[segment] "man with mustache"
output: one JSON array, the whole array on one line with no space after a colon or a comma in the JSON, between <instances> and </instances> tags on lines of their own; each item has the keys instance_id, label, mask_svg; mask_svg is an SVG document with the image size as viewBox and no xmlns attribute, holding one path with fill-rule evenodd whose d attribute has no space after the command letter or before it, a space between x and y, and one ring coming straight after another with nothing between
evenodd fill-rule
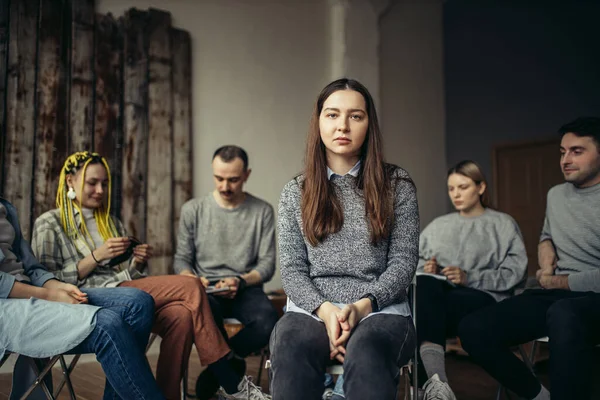
<instances>
[{"instance_id":1,"label":"man with mustache","mask_svg":"<svg viewBox=\"0 0 600 400\"><path fill-rule=\"evenodd\" d=\"M548 335L550 352L550 388L553 400L570 399L591 399L591 376L593 369L593 353L590 349L600 342L600 118L588 117L578 119L561 127L560 165L566 182L550 189L547 199L546 217L538 247L538 260L540 268L536 273L541 289L530 289L521 294L470 315L461 321L459 335L463 346L470 356L503 385L522 398L540 400L550 399L550 393L520 359L511 352L510 347Z\"/></svg>"},{"instance_id":2,"label":"man with mustache","mask_svg":"<svg viewBox=\"0 0 600 400\"><path fill-rule=\"evenodd\" d=\"M272 330L277 320L277 313L262 289L263 283L271 279L275 270L274 212L270 204L244 191L243 187L250 175L247 153L239 146L228 145L215 150L212 162L213 175L216 188L213 192L203 197L190 200L182 207L174 266L175 272L184 275L197 276L206 288L210 285L223 290L208 295L214 319L227 339L223 325L223 318L235 318L242 322L245 327L230 340L230 347L237 356L243 358L265 346L268 342ZM200 391L199 398L210 398L218 386L211 372L207 370L200 375L197 386ZM240 368L245 369L245 363L240 360Z\"/></svg>"}]
</instances>

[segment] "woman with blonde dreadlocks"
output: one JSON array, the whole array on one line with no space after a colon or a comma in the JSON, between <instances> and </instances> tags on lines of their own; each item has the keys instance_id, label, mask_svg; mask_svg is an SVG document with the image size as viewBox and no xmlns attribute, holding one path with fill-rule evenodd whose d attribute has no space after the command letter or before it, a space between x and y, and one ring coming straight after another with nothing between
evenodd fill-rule
<instances>
[{"instance_id":1,"label":"woman with blonde dreadlocks","mask_svg":"<svg viewBox=\"0 0 600 400\"><path fill-rule=\"evenodd\" d=\"M147 277L140 271L152 255L152 247L147 244L139 244L127 235L121 222L110 215L111 182L109 165L98 153L79 152L68 157L61 171L56 199L57 209L45 213L36 220L33 231L32 246L39 261L60 279L83 288L94 287L134 287L152 295L155 303L155 321L152 331L162 337L161 350L158 361L156 379L167 399L180 399L180 383L189 359L191 348L195 344L202 364L210 367L227 393L243 395L250 392L262 395L261 391L235 370L231 351L215 324L204 288L199 279L178 275Z\"/></svg>"}]
</instances>

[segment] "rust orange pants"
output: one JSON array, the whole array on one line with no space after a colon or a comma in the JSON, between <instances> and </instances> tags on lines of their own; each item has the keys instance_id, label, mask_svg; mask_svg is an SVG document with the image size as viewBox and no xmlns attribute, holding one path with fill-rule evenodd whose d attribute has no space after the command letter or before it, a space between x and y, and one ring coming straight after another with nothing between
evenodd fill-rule
<instances>
[{"instance_id":1,"label":"rust orange pants","mask_svg":"<svg viewBox=\"0 0 600 400\"><path fill-rule=\"evenodd\" d=\"M180 383L189 361L192 345L196 346L202 365L209 365L226 355L230 350L225 340L214 322L208 299L203 286L198 278L178 275L169 275L165 276L155 276L124 282L120 286L134 287L146 292L154 298L155 304L155 322L153 328L153 332L158 334L162 339L156 374L156 380L166 398L170 400L180 399Z\"/></svg>"}]
</instances>

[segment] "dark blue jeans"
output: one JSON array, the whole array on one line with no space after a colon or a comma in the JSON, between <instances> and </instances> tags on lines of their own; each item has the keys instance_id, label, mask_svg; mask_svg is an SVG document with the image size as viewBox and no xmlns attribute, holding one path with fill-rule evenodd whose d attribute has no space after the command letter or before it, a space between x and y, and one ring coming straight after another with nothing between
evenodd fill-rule
<instances>
[{"instance_id":1,"label":"dark blue jeans","mask_svg":"<svg viewBox=\"0 0 600 400\"><path fill-rule=\"evenodd\" d=\"M80 344L67 353L72 354L95 353L107 377L104 395L104 400L125 399L164 399L155 381L145 356L145 349L153 322L154 310L154 302L151 296L137 289L131 288L103 288L99 289L82 289L87 293L90 304L103 307L96 315L96 326L90 335ZM17 399L33 381L34 377L22 368L23 364L20 359L13 375L13 388L11 399ZM35 390L37 395L41 394L41 390Z\"/></svg>"},{"instance_id":2,"label":"dark blue jeans","mask_svg":"<svg viewBox=\"0 0 600 400\"><path fill-rule=\"evenodd\" d=\"M416 340L414 326L411 318L395 315L379 314L370 317L359 323L348 340L344 365L344 391L347 400L389 400L396 399L401 367L406 364L414 353ZM329 341L324 324L305 314L288 312L280 319L272 333L270 341L271 359L271 393L274 400L320 400L324 390L324 376L326 368L329 363Z\"/></svg>"},{"instance_id":3,"label":"dark blue jeans","mask_svg":"<svg viewBox=\"0 0 600 400\"><path fill-rule=\"evenodd\" d=\"M278 315L271 302L263 291L262 286L251 286L240 291L234 299L228 299L214 295L208 295L212 313L216 323L223 335L228 341L231 348L237 355L244 357L261 349L268 344L269 338L274 327L277 322ZM230 340L223 326L223 318L234 318L240 321L245 327Z\"/></svg>"},{"instance_id":4,"label":"dark blue jeans","mask_svg":"<svg viewBox=\"0 0 600 400\"><path fill-rule=\"evenodd\" d=\"M592 363L592 347L600 343L600 294L589 292L573 292L565 290L548 290L539 289L526 291L522 294L503 301L491 307L477 311L464 318L459 325L459 334L462 345L472 358L504 386L525 399L532 399L538 394L541 388L539 381L520 359L513 354L509 347L531 341L538 338L548 336L550 352L550 389L553 400L582 399L590 399Z\"/></svg>"}]
</instances>

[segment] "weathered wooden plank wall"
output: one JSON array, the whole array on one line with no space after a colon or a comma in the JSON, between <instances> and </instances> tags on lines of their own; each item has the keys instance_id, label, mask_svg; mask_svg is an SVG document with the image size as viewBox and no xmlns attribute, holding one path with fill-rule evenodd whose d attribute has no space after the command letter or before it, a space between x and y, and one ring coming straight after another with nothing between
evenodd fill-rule
<instances>
[{"instance_id":1,"label":"weathered wooden plank wall","mask_svg":"<svg viewBox=\"0 0 600 400\"><path fill-rule=\"evenodd\" d=\"M67 137L64 133L66 115L65 108L67 96L64 83L66 80L65 61L66 54L64 42L64 23L63 19L65 3L54 0L42 0L40 10L38 44L38 68L37 91L38 101L35 149L35 162L33 200L33 215L38 216L49 209L54 208L56 191L60 169L60 162L66 158L68 151Z\"/></svg>"},{"instance_id":2,"label":"weathered wooden plank wall","mask_svg":"<svg viewBox=\"0 0 600 400\"><path fill-rule=\"evenodd\" d=\"M3 194L12 201L19 211L20 221L24 236L29 237L32 215L32 180L34 168L34 150L35 114L37 28L39 12L39 0L23 0L11 2L9 14L10 21L8 63L6 94L6 131L4 161L4 179Z\"/></svg>"},{"instance_id":3,"label":"weathered wooden plank wall","mask_svg":"<svg viewBox=\"0 0 600 400\"><path fill-rule=\"evenodd\" d=\"M185 202L193 196L192 177L192 146L191 113L191 42L188 32L176 29L171 29L172 56L173 96L173 202L174 215L173 220L173 228L176 236L181 208Z\"/></svg>"},{"instance_id":4,"label":"weathered wooden plank wall","mask_svg":"<svg viewBox=\"0 0 600 400\"><path fill-rule=\"evenodd\" d=\"M148 70L148 43L146 34L147 14L134 9L127 12L124 21L124 92L123 96L124 106L124 147L122 163L122 221L128 232L143 241L146 241L146 212L148 152L147 144L148 134L147 82Z\"/></svg>"},{"instance_id":5,"label":"weathered wooden plank wall","mask_svg":"<svg viewBox=\"0 0 600 400\"><path fill-rule=\"evenodd\" d=\"M53 207L58 176L66 155L76 151L94 149L108 158L113 181L112 212L121 218L130 234L150 243L156 248L157 259L150 262L150 273L163 274L171 270L176 228L181 205L192 196L191 117L191 71L190 38L186 32L172 28L170 14L158 10L142 11L130 9L123 18L94 14L94 0L0 0L0 161L3 176L0 180L0 192L17 206L25 235L29 239L32 221L43 212Z\"/></svg>"},{"instance_id":6,"label":"weathered wooden plank wall","mask_svg":"<svg viewBox=\"0 0 600 400\"><path fill-rule=\"evenodd\" d=\"M111 213L120 219L121 195L121 178L123 139L122 126L122 70L121 66L122 60L122 44L123 38L120 24L110 15L98 15L96 17L95 48L95 94L94 147L95 151L105 156L111 169L112 186Z\"/></svg>"},{"instance_id":7,"label":"weathered wooden plank wall","mask_svg":"<svg viewBox=\"0 0 600 400\"><path fill-rule=\"evenodd\" d=\"M8 45L9 35L9 0L0 0L0 166L2 166L4 162L4 149L6 134L6 123L5 119L6 115L5 98L6 88ZM4 167L0 172L0 196L2 193L2 189L4 178Z\"/></svg>"},{"instance_id":8,"label":"weathered wooden plank wall","mask_svg":"<svg viewBox=\"0 0 600 400\"><path fill-rule=\"evenodd\" d=\"M70 88L70 152L81 151L92 148L93 139L94 107L94 26L95 15L94 8L94 0L70 0L72 21L71 25Z\"/></svg>"},{"instance_id":9,"label":"weathered wooden plank wall","mask_svg":"<svg viewBox=\"0 0 600 400\"><path fill-rule=\"evenodd\" d=\"M173 249L173 240L172 217L173 213L172 150L173 135L172 128L172 97L164 94L172 92L171 72L172 60L170 32L171 21L170 14L151 8L149 15L148 33L149 39L149 69L148 102L149 126L148 155L148 192L152 195L147 197L147 214L152 217L147 219L147 241L155 244L155 253L152 267L164 273L168 272L172 265Z\"/></svg>"}]
</instances>

